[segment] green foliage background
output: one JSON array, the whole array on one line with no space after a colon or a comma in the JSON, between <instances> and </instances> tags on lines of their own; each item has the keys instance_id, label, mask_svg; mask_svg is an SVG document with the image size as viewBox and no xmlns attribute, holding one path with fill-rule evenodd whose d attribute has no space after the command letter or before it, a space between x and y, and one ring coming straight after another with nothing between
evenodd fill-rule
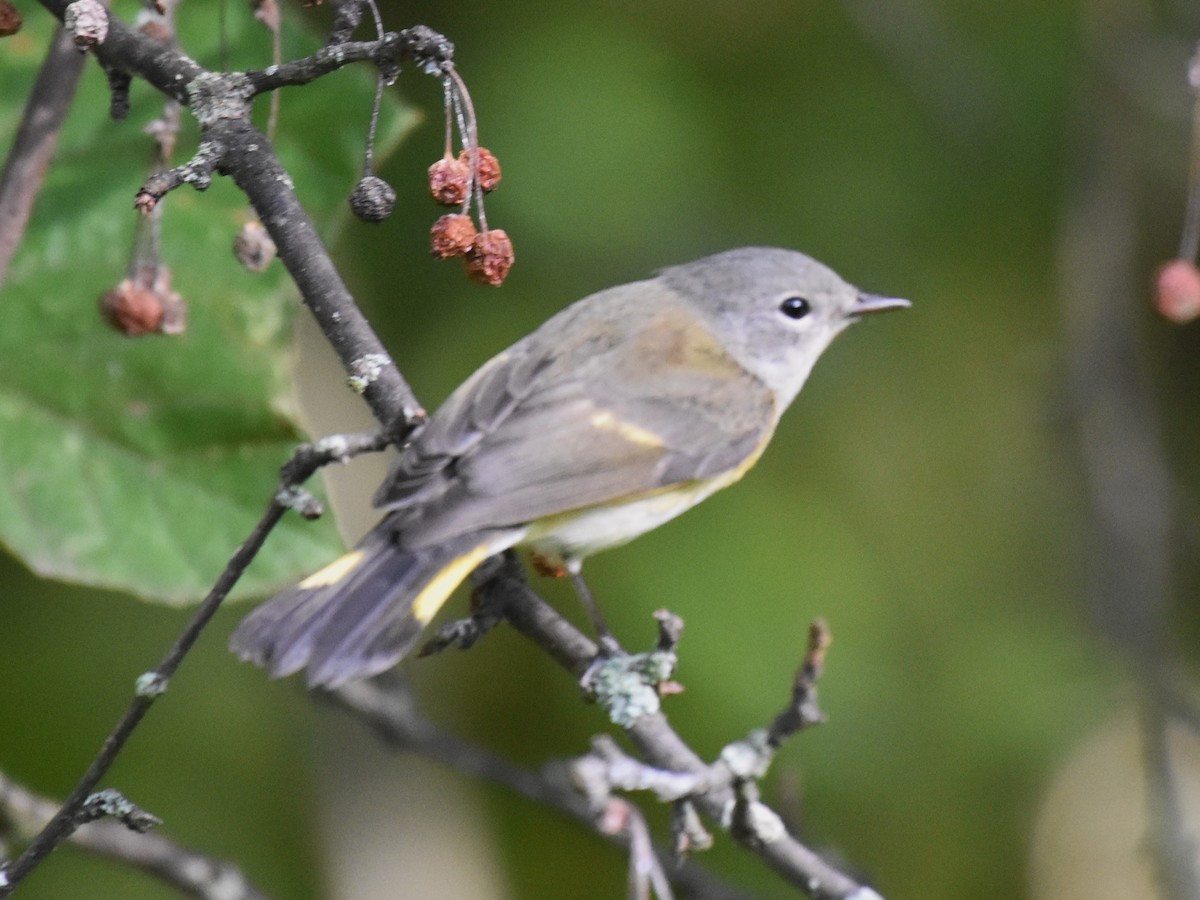
<instances>
[{"instance_id":1,"label":"green foliage background","mask_svg":"<svg viewBox=\"0 0 1200 900\"><path fill-rule=\"evenodd\" d=\"M831 722L786 746L768 786L815 845L840 855L890 898L1012 898L1026 894L1025 862L1036 805L1054 768L1122 695L1125 663L1087 624L1085 530L1087 499L1068 407L1056 252L1071 190L1088 177L1094 123L1120 119L1139 132L1132 168L1151 216L1139 238L1147 286L1154 263L1172 254L1184 201L1189 101L1183 72L1197 17L1118 2L1093 9L1074 3L875 5L827 0L737 4L656 0L616 4L408 3L384 7L391 28L424 22L450 35L479 112L482 139L504 164L504 184L487 202L490 221L513 236L518 263L500 291L469 285L455 264L428 260L426 230L439 212L424 194L424 168L441 154L441 86L408 70L393 91L426 117L382 170L398 191L397 216L380 227L346 223L336 243L346 276L426 405L432 407L479 363L579 295L718 249L757 242L805 249L868 290L912 298L912 311L855 328L826 356L753 475L677 522L588 564L590 583L627 644L650 643L653 610L665 604L687 619L679 676L689 689L667 705L675 725L706 755L768 720L785 697L810 618L825 615L836 636L821 694ZM165 818L171 836L239 862L273 897L331 897L315 823L315 717L298 684L270 684L222 650L242 608L226 609L122 757L108 782ZM0 769L49 796L64 795L126 703L134 677L157 661L187 612L34 577L11 557L0 567ZM113 356L146 353L144 374L179 356L168 339L133 346L105 332L94 315L94 297L120 276L133 225L132 197L150 150L135 128L102 122L103 77L90 65L55 174L88 217L46 203L37 219L89 231L96 257L61 272L33 307L13 303L19 284L0 293L2 345L29 348L51 314L82 334L98 379ZM449 727L530 765L581 752L603 724L562 675L504 629L474 651L407 665L432 714ZM197 322L184 345L220 316L270 302L272 327L286 327L280 273L256 284L227 253L240 205L227 184L204 196L180 191L169 200L163 249ZM511 897L620 897L624 862L616 852L543 810L481 788ZM300 192L332 235L365 133L370 81L351 72L285 95L279 145ZM286 416L288 353L273 330L266 346L214 368L246 402L254 449L230 485L253 520L295 435ZM1196 334L1153 319L1146 290L1136 321L1141 351L1165 407L1182 490L1194 483ZM31 880L21 896L167 897L164 889L64 849ZM256 574L258 590L322 563L334 540L330 527L294 524ZM45 378L0 358L0 377L84 410L85 427L132 428L117 410L94 413L109 391ZM246 529L182 502L167 518L213 559L194 576L201 591ZM165 460L213 435L216 419L184 381L179 413L151 435ZM0 49L0 80L15 99L44 29L40 9L29 3L30 32ZM770 897L791 895L743 854L722 845L710 859L728 879ZM217 62L213 6L184 5L184 45L207 65ZM1157 39L1141 70L1099 53L1113 35L1135 27ZM134 504L118 499L86 532L117 546L127 529L146 525ZM266 64L267 39L235 25L244 12L230 5L233 66ZM0 474L28 433L8 419L0 387ZM86 482L88 458L33 457ZM158 104L144 87L134 91L135 120L150 119ZM288 7L290 45L312 46ZM567 592L546 587L574 615ZM124 557L150 566L161 553Z\"/></svg>"}]
</instances>

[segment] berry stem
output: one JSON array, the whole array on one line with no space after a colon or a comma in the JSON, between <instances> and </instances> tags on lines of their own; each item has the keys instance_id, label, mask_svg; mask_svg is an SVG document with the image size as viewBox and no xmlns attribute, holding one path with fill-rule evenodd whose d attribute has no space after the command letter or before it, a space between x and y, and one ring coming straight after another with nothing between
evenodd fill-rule
<instances>
[{"instance_id":1,"label":"berry stem","mask_svg":"<svg viewBox=\"0 0 1200 900\"><path fill-rule=\"evenodd\" d=\"M444 95L444 110L445 132L444 157L452 157L453 153L452 142L452 136L453 120L457 107L453 99L452 80L448 76L443 79Z\"/></svg>"},{"instance_id":2,"label":"berry stem","mask_svg":"<svg viewBox=\"0 0 1200 900\"><path fill-rule=\"evenodd\" d=\"M367 144L364 155L363 172L364 177L374 175L373 164L373 156L384 85L384 77L382 72L378 72L375 93L369 127ZM377 6L374 0L368 0L367 5L372 14L376 32L377 39L382 40L384 32L382 20Z\"/></svg>"},{"instance_id":3,"label":"berry stem","mask_svg":"<svg viewBox=\"0 0 1200 900\"><path fill-rule=\"evenodd\" d=\"M464 208L464 212L469 208L471 195L474 195L478 212L478 218L481 232L488 230L483 194L479 182L477 120L473 104L465 82L454 67L450 66L447 70L447 76L454 84L454 104L463 145L468 154L470 169L470 191Z\"/></svg>"},{"instance_id":4,"label":"berry stem","mask_svg":"<svg viewBox=\"0 0 1200 900\"><path fill-rule=\"evenodd\" d=\"M382 75L378 75L377 80L372 111L369 126L367 143L364 154L363 171L364 177L373 175L373 154L384 86L384 81Z\"/></svg>"},{"instance_id":5,"label":"berry stem","mask_svg":"<svg viewBox=\"0 0 1200 900\"><path fill-rule=\"evenodd\" d=\"M1191 160L1189 170L1188 197L1184 223L1180 243L1179 258L1191 261L1195 261L1200 250L1200 48L1189 63L1188 79L1194 95L1192 130Z\"/></svg>"}]
</instances>

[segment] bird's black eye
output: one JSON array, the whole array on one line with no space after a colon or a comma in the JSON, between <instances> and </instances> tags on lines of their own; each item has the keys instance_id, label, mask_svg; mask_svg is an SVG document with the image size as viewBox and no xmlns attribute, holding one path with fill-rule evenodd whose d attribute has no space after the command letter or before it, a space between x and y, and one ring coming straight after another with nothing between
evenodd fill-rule
<instances>
[{"instance_id":1,"label":"bird's black eye","mask_svg":"<svg viewBox=\"0 0 1200 900\"><path fill-rule=\"evenodd\" d=\"M785 299L780 305L780 309L783 314L793 319L801 319L808 315L812 310L810 302L804 298L799 296L792 296Z\"/></svg>"}]
</instances>

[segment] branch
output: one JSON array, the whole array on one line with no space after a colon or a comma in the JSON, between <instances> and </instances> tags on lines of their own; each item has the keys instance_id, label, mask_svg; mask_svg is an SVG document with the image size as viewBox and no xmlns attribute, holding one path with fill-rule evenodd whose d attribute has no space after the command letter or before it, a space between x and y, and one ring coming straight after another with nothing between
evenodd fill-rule
<instances>
[{"instance_id":1,"label":"branch","mask_svg":"<svg viewBox=\"0 0 1200 900\"><path fill-rule=\"evenodd\" d=\"M749 801L735 787L740 779L713 778L713 767L709 767L673 730L661 712L642 714L625 729L642 755L651 765L674 774L696 776L695 791L688 796L704 814L727 830L743 846L757 854L781 876L818 900L878 900L880 895L840 872L788 833L780 817L755 798ZM502 563L479 575L478 589L494 603L502 604L507 620L577 678L582 678L596 659L598 647L528 587L516 556L508 553ZM808 663L812 661L814 642L810 640Z\"/></svg>"},{"instance_id":2,"label":"branch","mask_svg":"<svg viewBox=\"0 0 1200 900\"><path fill-rule=\"evenodd\" d=\"M628 850L631 838L622 832L606 831L601 828L589 803L573 784L567 763L552 763L536 771L525 769L452 735L428 719L421 711L402 676L394 670L372 680L353 683L328 691L316 692L316 696L350 713L373 729L384 744L399 749L413 751L458 773L498 784L535 803L563 814ZM680 866L671 866L671 877L690 897L738 900L745 895L719 881L710 873L690 860L683 860ZM660 857L669 858L670 854L659 852Z\"/></svg>"},{"instance_id":3,"label":"branch","mask_svg":"<svg viewBox=\"0 0 1200 900\"><path fill-rule=\"evenodd\" d=\"M368 404L391 438L401 442L424 417L425 412L352 297L294 191L290 178L274 154L266 137L245 119L220 119L208 129L208 137L225 145L222 167L244 191L278 249L278 255L295 282L307 307L350 375L352 385Z\"/></svg>"},{"instance_id":4,"label":"branch","mask_svg":"<svg viewBox=\"0 0 1200 900\"><path fill-rule=\"evenodd\" d=\"M251 73L213 73L176 50L144 37L109 16L106 35L92 50L117 86L125 81L117 72L139 77L191 109L201 126L199 158L141 193L147 197L187 182L202 188L212 172L230 176L248 197L316 321L383 428L387 440L402 441L421 421L425 414L341 279L266 137L250 121L250 105L257 93L315 78L356 59L370 58L381 66L406 54L429 71L453 75L450 43L426 28L386 35L381 41L348 44L318 52L308 60ZM781 819L755 796L753 764L743 770L722 759L729 776L720 778L677 736L660 712L644 712L627 724L628 735L650 763L668 772L698 776L700 786L688 799L786 878L819 900L868 900L879 896L836 870L786 832ZM67 801L18 859L0 873L0 898L9 896L17 883L79 826L80 811L124 744L287 508L295 505L312 510L295 486L316 468L298 464L287 476L256 528L236 552L196 615L157 668L140 678L134 700ZM500 596L507 619L577 677L581 677L596 658L597 647L535 595L508 563L481 584L482 592ZM69 3L64 0L40 0L61 19Z\"/></svg>"},{"instance_id":5,"label":"branch","mask_svg":"<svg viewBox=\"0 0 1200 900\"><path fill-rule=\"evenodd\" d=\"M0 287L4 282L8 267L23 234L36 197L57 145L59 133L74 96L85 60L64 29L59 28L56 32L25 107L22 119L0 178Z\"/></svg>"},{"instance_id":6,"label":"branch","mask_svg":"<svg viewBox=\"0 0 1200 900\"><path fill-rule=\"evenodd\" d=\"M114 84L125 81L112 73L135 73L167 95L192 108L201 124L201 144L205 157L199 165L231 175L249 197L311 311L392 440L402 439L425 415L352 298L291 187L291 181L262 134L249 123L250 108L245 76L214 75L175 49L143 36L110 16L99 43L91 48ZM0 898L9 897L16 886L51 852L87 821L97 800L93 792L207 624L288 508L298 504L316 512L296 497L295 486L324 463L340 457L337 453L313 453L311 459L284 467L288 477L245 542L236 551L207 597L157 668L139 677L133 700L64 804L16 860L0 868ZM43 5L61 19L69 4L60 0L43 0Z\"/></svg>"},{"instance_id":7,"label":"branch","mask_svg":"<svg viewBox=\"0 0 1200 900\"><path fill-rule=\"evenodd\" d=\"M192 109L201 126L202 159L172 172L192 175L190 182L204 188L206 172L218 171L231 177L244 191L278 249L279 257L298 287L302 297L360 393L393 439L400 441L423 419L424 412L370 325L359 310L294 191L291 178L279 162L266 136L249 122L254 88L246 73L211 73L177 50L146 37L110 16L106 38L92 51L106 68L130 72ZM40 0L45 7L61 18L68 4L63 0ZM152 195L163 184L156 182L139 193L139 206L146 208L143 197ZM396 48L424 46L409 39L408 45L396 38ZM176 184L190 181L181 175Z\"/></svg>"},{"instance_id":8,"label":"branch","mask_svg":"<svg viewBox=\"0 0 1200 900\"><path fill-rule=\"evenodd\" d=\"M72 844L97 856L138 868L186 894L204 900L266 900L266 896L250 883L236 866L226 861L205 856L157 834L138 833L115 821L100 821L80 826L69 838ZM18 838L34 834L54 817L57 804L26 789L0 772L0 834L8 823Z\"/></svg>"},{"instance_id":9,"label":"branch","mask_svg":"<svg viewBox=\"0 0 1200 900\"><path fill-rule=\"evenodd\" d=\"M378 435L324 442L324 446L305 446L284 466L280 489L251 533L233 555L196 613L157 667L138 678L133 700L64 804L16 860L0 869L0 898L8 897L19 883L51 852L89 819L88 805L99 782L111 767L127 741L157 697L166 691L170 680L204 628L255 557L284 514L295 502L295 487L323 465L344 459L354 449L370 450L382 445L384 440Z\"/></svg>"},{"instance_id":10,"label":"branch","mask_svg":"<svg viewBox=\"0 0 1200 900\"><path fill-rule=\"evenodd\" d=\"M1149 827L1139 849L1152 864L1160 897L1179 900L1200 897L1200 875L1193 838L1185 828L1186 791L1180 791L1177 763L1167 751L1168 731L1180 707L1172 698L1174 672L1183 667L1170 633L1171 606L1180 596L1176 570L1181 520L1178 486L1163 437L1164 421L1138 341L1143 274L1136 255L1140 184L1133 164L1139 157L1125 125L1103 119L1088 143L1094 150L1070 200L1059 241L1070 401L1091 506L1088 607L1097 628L1127 655L1139 687L1139 712ZM1193 168L1185 233L1181 238L1181 254L1195 253L1200 205ZM1109 44L1097 43L1090 58L1111 62L1120 57ZM1200 135L1200 106L1196 106L1193 130Z\"/></svg>"},{"instance_id":11,"label":"branch","mask_svg":"<svg viewBox=\"0 0 1200 900\"><path fill-rule=\"evenodd\" d=\"M425 26L415 26L398 32L388 32L378 40L338 43L325 46L311 56L258 70L245 73L255 94L276 90L281 87L303 85L350 64L368 60L393 73L401 60L415 63L425 74L446 73L453 65L454 45L440 34Z\"/></svg>"}]
</instances>

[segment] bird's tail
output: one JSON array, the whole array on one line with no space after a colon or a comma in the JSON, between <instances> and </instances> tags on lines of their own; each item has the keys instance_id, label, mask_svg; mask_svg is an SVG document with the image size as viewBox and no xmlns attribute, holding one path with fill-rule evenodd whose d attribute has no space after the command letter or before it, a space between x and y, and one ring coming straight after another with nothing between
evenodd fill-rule
<instances>
[{"instance_id":1,"label":"bird's tail","mask_svg":"<svg viewBox=\"0 0 1200 900\"><path fill-rule=\"evenodd\" d=\"M379 673L393 666L411 650L423 630L458 585L483 559L512 545L520 533L492 530L460 536L438 545L413 549L400 548L386 518L346 555L256 608L242 621L230 639L230 649L242 659L264 667L271 677L282 677L306 668L308 685L330 687Z\"/></svg>"}]
</instances>

